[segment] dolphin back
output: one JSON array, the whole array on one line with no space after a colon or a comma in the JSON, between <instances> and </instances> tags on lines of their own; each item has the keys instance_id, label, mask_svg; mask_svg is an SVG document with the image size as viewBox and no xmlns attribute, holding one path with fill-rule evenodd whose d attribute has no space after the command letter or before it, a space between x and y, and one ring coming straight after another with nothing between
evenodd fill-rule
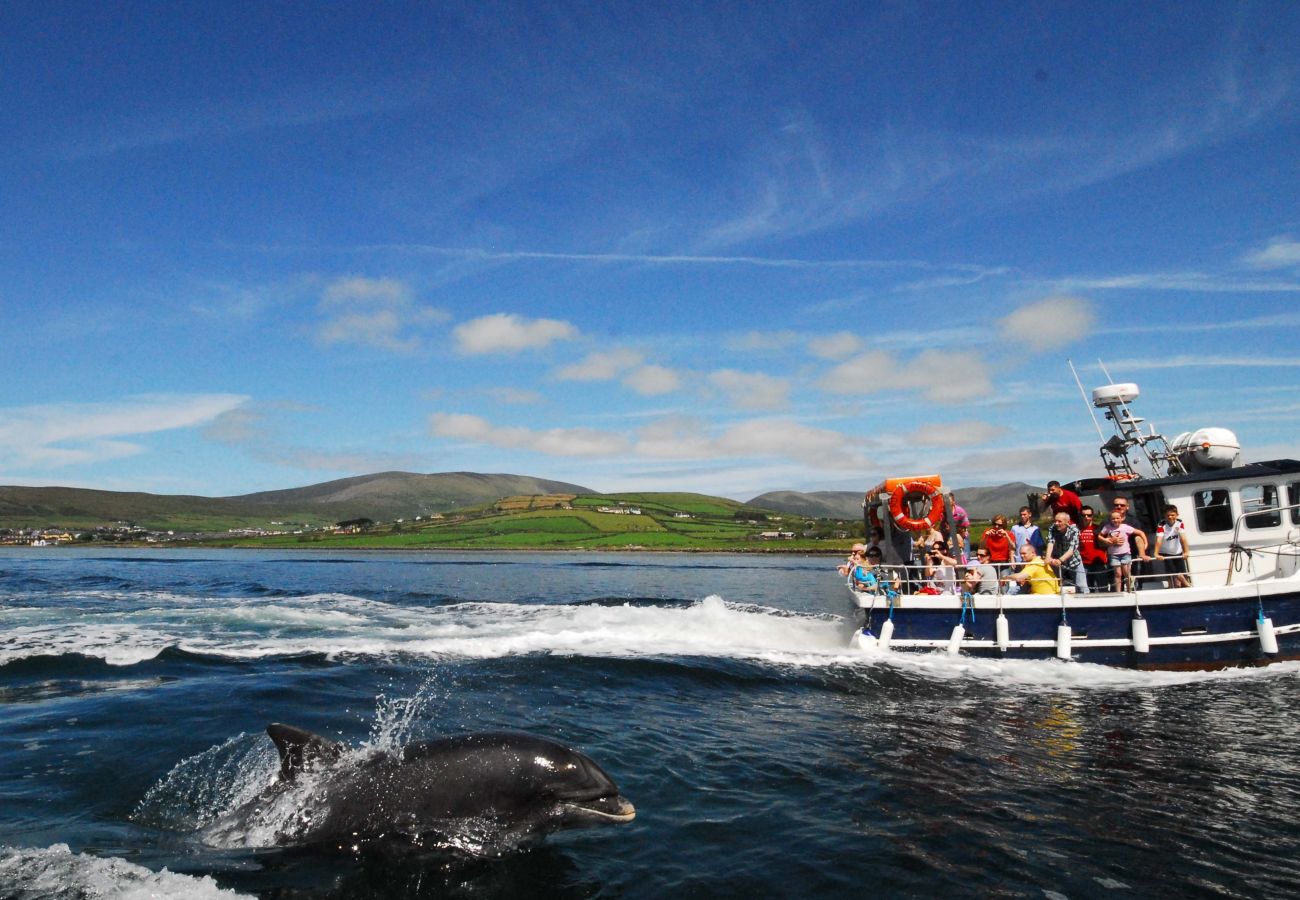
<instances>
[{"instance_id":1,"label":"dolphin back","mask_svg":"<svg viewBox=\"0 0 1300 900\"><path fill-rule=\"evenodd\" d=\"M306 730L278 723L272 723L266 729L279 754L281 765L281 779L292 780L307 767L319 763L331 762L338 759L343 750L343 745Z\"/></svg>"}]
</instances>

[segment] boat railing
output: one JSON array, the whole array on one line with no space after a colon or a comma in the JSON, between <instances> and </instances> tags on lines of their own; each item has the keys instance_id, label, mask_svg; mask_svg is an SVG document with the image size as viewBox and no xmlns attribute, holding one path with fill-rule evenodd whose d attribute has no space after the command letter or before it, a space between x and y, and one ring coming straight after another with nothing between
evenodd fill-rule
<instances>
[{"instance_id":1,"label":"boat railing","mask_svg":"<svg viewBox=\"0 0 1300 900\"><path fill-rule=\"evenodd\" d=\"M1293 527L1296 519L1295 511L1300 509L1300 502L1287 505L1255 505L1239 514L1235 519L1229 553L1225 584L1232 585L1234 574L1249 568L1253 570L1253 558L1256 553L1267 553L1271 551L1280 556L1283 547L1290 547L1295 553L1300 546L1300 529L1291 527L1284 539L1278 540L1267 536L1248 546L1242 542L1242 527L1252 518L1276 514L1278 520L1276 528L1283 523L1283 513L1291 512Z\"/></svg>"}]
</instances>

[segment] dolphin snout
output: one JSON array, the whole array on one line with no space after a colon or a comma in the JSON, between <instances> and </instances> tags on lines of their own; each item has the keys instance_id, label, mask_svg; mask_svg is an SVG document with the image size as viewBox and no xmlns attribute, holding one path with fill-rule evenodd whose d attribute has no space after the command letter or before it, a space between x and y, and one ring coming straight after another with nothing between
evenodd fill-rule
<instances>
[{"instance_id":1,"label":"dolphin snout","mask_svg":"<svg viewBox=\"0 0 1300 900\"><path fill-rule=\"evenodd\" d=\"M569 809L579 817L592 823L601 822L619 823L633 821L636 813L634 805L624 797L616 794L588 801L567 803Z\"/></svg>"}]
</instances>

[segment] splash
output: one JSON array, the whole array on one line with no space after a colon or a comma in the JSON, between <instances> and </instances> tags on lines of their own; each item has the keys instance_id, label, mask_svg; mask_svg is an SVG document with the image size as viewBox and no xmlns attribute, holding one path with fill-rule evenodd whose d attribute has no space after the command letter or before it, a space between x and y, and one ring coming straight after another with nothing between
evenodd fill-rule
<instances>
[{"instance_id":1,"label":"splash","mask_svg":"<svg viewBox=\"0 0 1300 900\"><path fill-rule=\"evenodd\" d=\"M85 854L74 854L67 845L59 844L43 849L0 848L0 896L17 900L71 900L91 897L106 900L145 900L162 897L178 900L233 900L247 896L220 887L211 876L195 877L172 873L166 869L156 872L118 858L101 858Z\"/></svg>"}]
</instances>

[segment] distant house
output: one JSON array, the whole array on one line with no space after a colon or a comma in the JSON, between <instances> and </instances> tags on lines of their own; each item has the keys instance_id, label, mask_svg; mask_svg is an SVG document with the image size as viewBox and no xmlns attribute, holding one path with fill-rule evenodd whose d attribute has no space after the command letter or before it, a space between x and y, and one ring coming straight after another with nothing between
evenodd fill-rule
<instances>
[{"instance_id":1,"label":"distant house","mask_svg":"<svg viewBox=\"0 0 1300 900\"><path fill-rule=\"evenodd\" d=\"M794 539L795 533L791 531L768 531L759 533L760 539Z\"/></svg>"},{"instance_id":2,"label":"distant house","mask_svg":"<svg viewBox=\"0 0 1300 900\"><path fill-rule=\"evenodd\" d=\"M642 515L641 508L629 507L617 507L601 506L596 508L598 512L622 515Z\"/></svg>"}]
</instances>

